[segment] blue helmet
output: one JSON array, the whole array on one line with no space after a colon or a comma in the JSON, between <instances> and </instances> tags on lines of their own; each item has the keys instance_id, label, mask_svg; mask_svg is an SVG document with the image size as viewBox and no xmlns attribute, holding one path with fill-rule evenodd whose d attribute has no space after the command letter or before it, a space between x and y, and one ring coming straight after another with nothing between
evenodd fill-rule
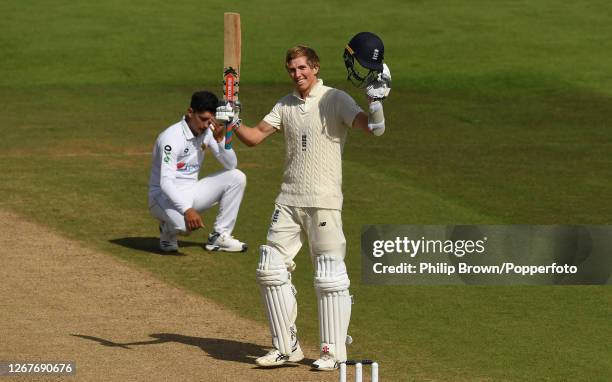
<instances>
[{"instance_id":1,"label":"blue helmet","mask_svg":"<svg viewBox=\"0 0 612 382\"><path fill-rule=\"evenodd\" d=\"M347 69L348 77L347 79L357 86L361 87L368 83L371 79L375 78L377 74L383 72L384 46L382 40L376 34L369 32L360 32L351 39L345 48L344 53L344 62ZM369 71L365 75L359 72L358 68L355 67L355 59L364 68Z\"/></svg>"}]
</instances>

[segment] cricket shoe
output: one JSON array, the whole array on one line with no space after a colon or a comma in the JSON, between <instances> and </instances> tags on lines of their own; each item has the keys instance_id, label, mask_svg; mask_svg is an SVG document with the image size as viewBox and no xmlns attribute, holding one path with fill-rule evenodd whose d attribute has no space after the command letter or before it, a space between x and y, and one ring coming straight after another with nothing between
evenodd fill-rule
<instances>
[{"instance_id":1,"label":"cricket shoe","mask_svg":"<svg viewBox=\"0 0 612 382\"><path fill-rule=\"evenodd\" d=\"M313 369L315 369L325 371L331 371L335 370L339 368L339 362L332 356L327 354L323 354L318 360L314 361L312 365Z\"/></svg>"},{"instance_id":2,"label":"cricket shoe","mask_svg":"<svg viewBox=\"0 0 612 382\"><path fill-rule=\"evenodd\" d=\"M282 365L288 362L298 362L304 359L304 355L298 342L297 345L290 355L282 355L278 349L274 349L269 352L265 355L256 359L256 363L261 367L274 367Z\"/></svg>"},{"instance_id":3,"label":"cricket shoe","mask_svg":"<svg viewBox=\"0 0 612 382\"><path fill-rule=\"evenodd\" d=\"M208 237L208 241L205 245L205 249L209 251L241 252L245 252L247 249L247 244L240 241L234 238L230 234L224 233L212 232Z\"/></svg>"},{"instance_id":4,"label":"cricket shoe","mask_svg":"<svg viewBox=\"0 0 612 382\"><path fill-rule=\"evenodd\" d=\"M159 226L160 236L160 242L159 246L162 252L177 252L179 248L178 246L178 242L176 233L167 232L166 222L162 222Z\"/></svg>"}]
</instances>

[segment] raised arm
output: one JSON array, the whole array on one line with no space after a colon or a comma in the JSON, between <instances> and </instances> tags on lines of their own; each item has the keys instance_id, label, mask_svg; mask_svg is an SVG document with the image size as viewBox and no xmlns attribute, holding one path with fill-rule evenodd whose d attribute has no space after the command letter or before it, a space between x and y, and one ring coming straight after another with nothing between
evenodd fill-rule
<instances>
[{"instance_id":1,"label":"raised arm","mask_svg":"<svg viewBox=\"0 0 612 382\"><path fill-rule=\"evenodd\" d=\"M358 128L363 130L367 133L372 134L379 136L383 134L385 130L385 123L383 109L381 101L374 101L369 103L368 108L368 114L363 112L359 112L355 117L352 124L352 128Z\"/></svg>"},{"instance_id":2,"label":"raised arm","mask_svg":"<svg viewBox=\"0 0 612 382\"><path fill-rule=\"evenodd\" d=\"M240 107L237 108L228 103L219 106L216 111L216 119L234 125L234 133L242 142L251 147L260 143L277 130L277 129L270 124L262 120L254 127L249 127L242 123L242 121L239 117Z\"/></svg>"},{"instance_id":3,"label":"raised arm","mask_svg":"<svg viewBox=\"0 0 612 382\"><path fill-rule=\"evenodd\" d=\"M371 131L368 127L368 116L367 114L363 112L359 112L355 117L352 124L352 127L355 128L361 129L368 133L371 133Z\"/></svg>"},{"instance_id":4,"label":"raised arm","mask_svg":"<svg viewBox=\"0 0 612 382\"><path fill-rule=\"evenodd\" d=\"M353 122L352 127L362 129L367 132L370 132L377 136L383 135L385 128L385 122L382 101L389 95L391 87L391 76L390 71L387 65L383 63L383 72L381 73L366 86L366 94L369 102L368 109L368 114L362 112L358 113Z\"/></svg>"},{"instance_id":5,"label":"raised arm","mask_svg":"<svg viewBox=\"0 0 612 382\"><path fill-rule=\"evenodd\" d=\"M235 133L242 142L251 147L256 145L260 143L278 130L268 123L262 120L254 127L249 127L243 124L235 130Z\"/></svg>"},{"instance_id":6,"label":"raised arm","mask_svg":"<svg viewBox=\"0 0 612 382\"><path fill-rule=\"evenodd\" d=\"M230 170L237 168L237 157L233 149L224 149L225 140L223 134L218 134L221 136L218 137L209 130L207 132L208 135L205 139L204 143L213 154L219 163L221 163L225 169ZM219 131L223 132L221 127L216 127L215 133Z\"/></svg>"}]
</instances>

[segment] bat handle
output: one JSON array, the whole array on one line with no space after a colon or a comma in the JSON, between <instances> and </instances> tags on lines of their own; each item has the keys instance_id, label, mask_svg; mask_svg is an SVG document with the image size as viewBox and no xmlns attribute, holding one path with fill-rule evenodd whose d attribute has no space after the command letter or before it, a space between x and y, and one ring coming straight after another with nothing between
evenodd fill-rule
<instances>
[{"instance_id":1,"label":"bat handle","mask_svg":"<svg viewBox=\"0 0 612 382\"><path fill-rule=\"evenodd\" d=\"M226 150L228 150L232 149L232 142L234 134L234 125L229 123L230 122L226 122L225 125L225 144L224 146Z\"/></svg>"}]
</instances>

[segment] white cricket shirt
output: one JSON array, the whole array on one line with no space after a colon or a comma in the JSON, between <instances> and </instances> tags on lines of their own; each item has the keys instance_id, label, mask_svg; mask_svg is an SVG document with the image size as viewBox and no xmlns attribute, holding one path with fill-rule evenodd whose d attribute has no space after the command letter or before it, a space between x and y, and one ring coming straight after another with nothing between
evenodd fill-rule
<instances>
[{"instance_id":1,"label":"white cricket shirt","mask_svg":"<svg viewBox=\"0 0 612 382\"><path fill-rule=\"evenodd\" d=\"M165 194L180 213L184 214L186 210L192 207L192 199L180 190L197 183L199 172L204 160L204 151L206 147L210 148L217 159L228 169L235 168L237 163L236 155L233 150L220 149L218 144L214 138L210 129L196 137L191 131L184 118L181 121L169 127L158 136L153 149L152 160L152 165L149 184L149 206L153 205L153 200L161 194Z\"/></svg>"},{"instance_id":2,"label":"white cricket shirt","mask_svg":"<svg viewBox=\"0 0 612 382\"><path fill-rule=\"evenodd\" d=\"M299 207L312 207L342 210L342 152L347 132L357 114L362 111L353 98L343 91L323 85L323 81L319 79L306 99L302 99L297 90L279 100L264 120L277 129L283 130L286 148L286 158L281 191L276 200L277 203Z\"/></svg>"}]
</instances>

